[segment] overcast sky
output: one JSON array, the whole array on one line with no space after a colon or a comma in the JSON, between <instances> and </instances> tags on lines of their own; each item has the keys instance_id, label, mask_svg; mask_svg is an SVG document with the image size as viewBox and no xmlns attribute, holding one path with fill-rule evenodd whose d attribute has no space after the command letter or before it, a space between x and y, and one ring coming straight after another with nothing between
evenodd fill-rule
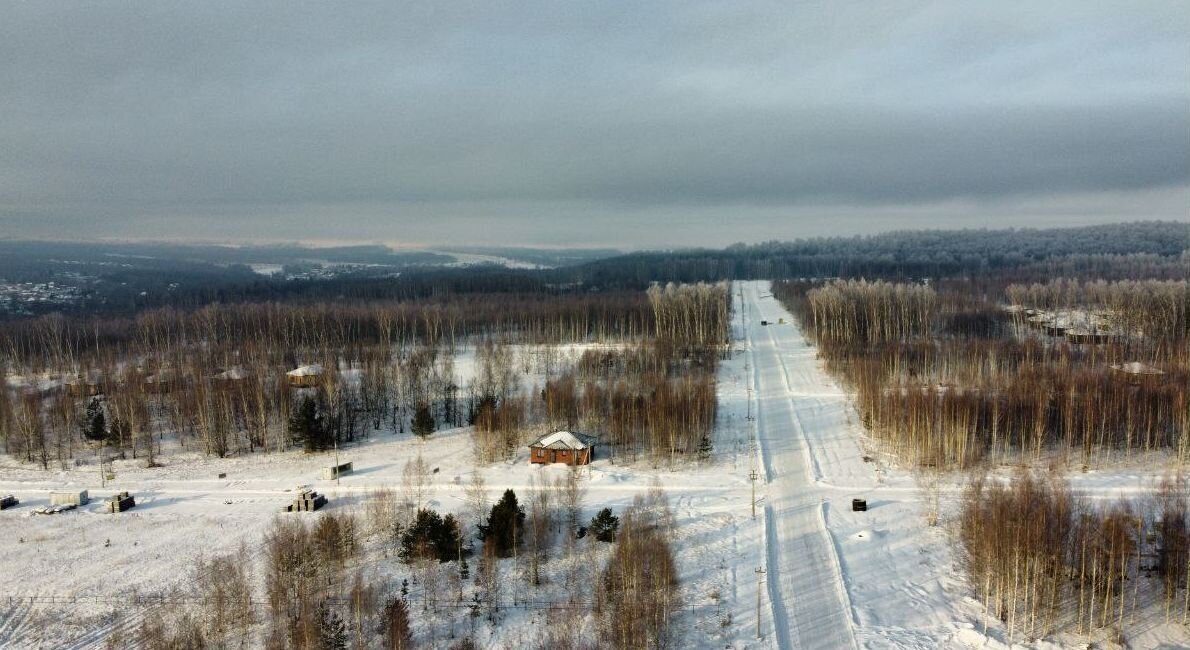
<instances>
[{"instance_id":1,"label":"overcast sky","mask_svg":"<svg viewBox=\"0 0 1190 650\"><path fill-rule=\"evenodd\" d=\"M1065 225L1154 218L1190 220L1190 2L1095 1L995 2L790 1L476 2L69 2L0 0L0 237L93 237L648 247L704 245L917 227Z\"/></svg>"}]
</instances>

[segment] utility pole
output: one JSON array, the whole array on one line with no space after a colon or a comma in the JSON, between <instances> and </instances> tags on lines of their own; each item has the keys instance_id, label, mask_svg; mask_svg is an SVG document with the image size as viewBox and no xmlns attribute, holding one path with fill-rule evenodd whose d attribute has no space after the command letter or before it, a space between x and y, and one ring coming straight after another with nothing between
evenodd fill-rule
<instances>
[{"instance_id":1,"label":"utility pole","mask_svg":"<svg viewBox=\"0 0 1190 650\"><path fill-rule=\"evenodd\" d=\"M335 468L334 472L335 474L336 486L340 486L340 468L339 455L337 449L337 435L334 444L335 464Z\"/></svg>"},{"instance_id":2,"label":"utility pole","mask_svg":"<svg viewBox=\"0 0 1190 650\"><path fill-rule=\"evenodd\" d=\"M752 497L751 502L752 518L756 519L756 482L759 478L759 474L755 468L753 468L748 475L752 485Z\"/></svg>"},{"instance_id":3,"label":"utility pole","mask_svg":"<svg viewBox=\"0 0 1190 650\"><path fill-rule=\"evenodd\" d=\"M512 518L513 524L513 543L512 547L513 551L514 568L513 591L513 604L516 605L518 596L517 587L519 582L516 578L518 571L517 536L519 526L517 516L514 514Z\"/></svg>"},{"instance_id":4,"label":"utility pole","mask_svg":"<svg viewBox=\"0 0 1190 650\"><path fill-rule=\"evenodd\" d=\"M763 638L761 625L762 603L762 596L763 578L765 571L762 567L758 567L755 571L758 580L757 593L757 639L759 640Z\"/></svg>"}]
</instances>

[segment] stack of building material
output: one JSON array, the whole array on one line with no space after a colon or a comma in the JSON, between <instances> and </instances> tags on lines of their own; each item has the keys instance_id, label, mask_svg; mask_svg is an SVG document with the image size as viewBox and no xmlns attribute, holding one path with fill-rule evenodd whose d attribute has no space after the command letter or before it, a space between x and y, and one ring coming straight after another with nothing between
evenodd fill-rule
<instances>
[{"instance_id":1,"label":"stack of building material","mask_svg":"<svg viewBox=\"0 0 1190 650\"><path fill-rule=\"evenodd\" d=\"M10 494L0 496L0 510L2 510L13 507L18 505L19 501L16 497Z\"/></svg>"},{"instance_id":2,"label":"stack of building material","mask_svg":"<svg viewBox=\"0 0 1190 650\"><path fill-rule=\"evenodd\" d=\"M76 504L66 504L64 505L53 505L37 508L32 511L32 514L50 515L63 513L77 508Z\"/></svg>"},{"instance_id":3,"label":"stack of building material","mask_svg":"<svg viewBox=\"0 0 1190 650\"><path fill-rule=\"evenodd\" d=\"M130 509L136 505L134 499L127 491L123 491L109 498L107 502L108 511L111 513L119 513Z\"/></svg>"},{"instance_id":4,"label":"stack of building material","mask_svg":"<svg viewBox=\"0 0 1190 650\"><path fill-rule=\"evenodd\" d=\"M314 511L320 508L328 502L325 496L319 494L315 491L306 489L301 491L293 503L285 507L285 512Z\"/></svg>"}]
</instances>

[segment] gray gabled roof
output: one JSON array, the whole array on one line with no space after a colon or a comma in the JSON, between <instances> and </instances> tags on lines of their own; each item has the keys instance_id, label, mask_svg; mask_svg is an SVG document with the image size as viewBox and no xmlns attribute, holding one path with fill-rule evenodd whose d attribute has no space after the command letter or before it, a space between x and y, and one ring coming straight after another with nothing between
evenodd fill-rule
<instances>
[{"instance_id":1,"label":"gray gabled roof","mask_svg":"<svg viewBox=\"0 0 1190 650\"><path fill-rule=\"evenodd\" d=\"M579 450L591 447L595 444L596 438L593 436L565 431L559 431L547 435L532 443L530 447L540 447L552 449Z\"/></svg>"}]
</instances>

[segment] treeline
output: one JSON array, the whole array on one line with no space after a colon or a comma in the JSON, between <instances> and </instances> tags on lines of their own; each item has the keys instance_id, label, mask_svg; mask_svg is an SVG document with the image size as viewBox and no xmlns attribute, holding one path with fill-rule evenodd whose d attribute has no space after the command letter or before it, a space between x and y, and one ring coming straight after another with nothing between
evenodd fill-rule
<instances>
[{"instance_id":1,"label":"treeline","mask_svg":"<svg viewBox=\"0 0 1190 650\"><path fill-rule=\"evenodd\" d=\"M1045 479L1026 474L1006 484L978 478L965 490L959 534L968 581L985 606L985 629L991 616L1004 623L1010 641L1042 638L1061 631L1089 635L1101 630L1112 642L1125 644L1139 609L1159 601L1166 622L1190 622L1190 520L1186 509L1188 496L1184 479L1168 479L1154 500L1137 504L1123 500L1099 506L1073 495L1068 484L1058 479Z\"/></svg>"},{"instance_id":2,"label":"treeline","mask_svg":"<svg viewBox=\"0 0 1190 650\"><path fill-rule=\"evenodd\" d=\"M716 352L726 349L730 324L730 297L727 283L676 285L671 283L664 286L654 285L647 292L653 311L656 337L661 344L675 347L678 353L685 355L706 351Z\"/></svg>"},{"instance_id":3,"label":"treeline","mask_svg":"<svg viewBox=\"0 0 1190 650\"><path fill-rule=\"evenodd\" d=\"M806 301L812 316L812 332L816 339L831 345L873 345L917 339L931 335L935 318L936 292L927 286L879 281L871 283L861 280L831 282L807 292ZM789 285L779 285L776 290Z\"/></svg>"},{"instance_id":4,"label":"treeline","mask_svg":"<svg viewBox=\"0 0 1190 650\"><path fill-rule=\"evenodd\" d=\"M852 281L774 283L773 292L797 316L832 371L844 378L857 394L856 403L865 426L878 439L913 463L964 467L990 457L993 462L1020 451L1036 457L1054 446L1090 465L1106 450L1173 449L1184 459L1190 451L1190 402L1186 399L1190 371L1190 283L1183 281L1053 282L1006 286L1000 295L982 294L954 279L935 288L924 284Z\"/></svg>"},{"instance_id":5,"label":"treeline","mask_svg":"<svg viewBox=\"0 0 1190 650\"><path fill-rule=\"evenodd\" d=\"M527 342L564 342L611 338L632 339L653 334L653 309L642 292L552 295L547 293L483 294L406 302L239 303L211 304L196 310L152 309L129 318L50 316L0 323L1 353L10 367L33 371L68 369L80 370L104 357L157 356L179 347L202 345L229 356L245 346L299 352L312 348L329 349L370 345L407 346L415 343L453 345L462 337L492 334Z\"/></svg>"},{"instance_id":6,"label":"treeline","mask_svg":"<svg viewBox=\"0 0 1190 650\"><path fill-rule=\"evenodd\" d=\"M151 466L165 438L215 457L260 451L283 451L295 445L317 450L354 441L368 430L410 431L419 412L430 419L429 429L465 424L483 386L473 383L461 388L454 372L454 356L435 347L415 346L402 353L380 346L320 350L303 359L320 364L318 374L305 377L305 386L296 386L286 372L295 366L291 351L247 346L231 356L211 356L221 348L198 346L172 349L172 354L136 367L110 358L70 383L42 388L38 379L0 392L0 439L7 453L48 468L51 462L63 467L81 451L92 449L106 462L107 456L142 458Z\"/></svg>"}]
</instances>

